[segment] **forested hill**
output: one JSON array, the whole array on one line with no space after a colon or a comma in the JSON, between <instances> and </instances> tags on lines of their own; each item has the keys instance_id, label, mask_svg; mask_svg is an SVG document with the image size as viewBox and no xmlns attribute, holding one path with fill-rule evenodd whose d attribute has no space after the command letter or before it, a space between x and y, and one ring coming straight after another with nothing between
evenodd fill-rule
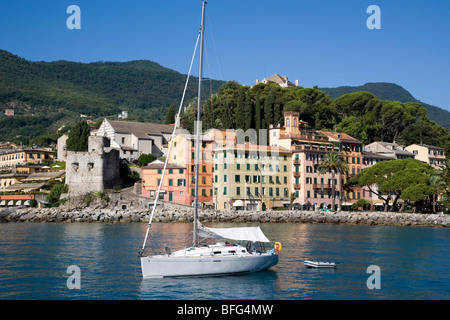
<instances>
[{"instance_id":1,"label":"forested hill","mask_svg":"<svg viewBox=\"0 0 450 320\"><path fill-rule=\"evenodd\" d=\"M0 49L0 141L11 140L18 136L31 139L38 135L55 132L61 125L73 124L80 119L80 113L94 118L119 114L123 110L127 111L131 120L155 122L163 122L170 104L179 105L187 76L170 69L165 68L154 62L144 60L125 62L109 62L79 63L66 61L44 62L32 62ZM197 78L192 76L186 94L186 104L197 95ZM205 92L216 92L224 82L213 80L204 82ZM14 109L15 117L9 117L2 115L6 109Z\"/></svg>"},{"instance_id":2,"label":"forested hill","mask_svg":"<svg viewBox=\"0 0 450 320\"><path fill-rule=\"evenodd\" d=\"M334 88L318 88L328 94L333 99L337 98L346 93L349 93L361 91L366 91L372 93L380 99L385 100L405 102L414 102L422 104L427 110L427 114L430 119L431 120L444 127L450 129L450 112L441 108L424 103L415 98L406 90L398 84L381 82L382 83L367 83L361 86L342 86Z\"/></svg>"}]
</instances>

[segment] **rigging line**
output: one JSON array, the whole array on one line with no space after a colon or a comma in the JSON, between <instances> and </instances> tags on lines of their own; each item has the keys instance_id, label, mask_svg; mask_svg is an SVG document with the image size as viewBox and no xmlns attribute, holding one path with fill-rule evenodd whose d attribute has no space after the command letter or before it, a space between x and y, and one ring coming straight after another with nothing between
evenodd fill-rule
<instances>
[{"instance_id":1,"label":"rigging line","mask_svg":"<svg viewBox=\"0 0 450 320\"><path fill-rule=\"evenodd\" d=\"M199 31L198 35L193 54L190 65L188 74L183 92L182 98L180 104L171 138L167 155L162 173L162 174L155 199L152 210L143 244L139 254L142 255L148 236L156 208L157 202L158 201L164 177L171 151L176 130L180 122L180 117L183 104L188 84L197 48L201 33Z\"/></svg>"},{"instance_id":2,"label":"rigging line","mask_svg":"<svg viewBox=\"0 0 450 320\"><path fill-rule=\"evenodd\" d=\"M210 128L213 128L213 118L212 109L213 111L212 104L212 94L213 96L212 89L212 76L209 62L209 58L206 46L205 48L205 53L208 67L209 77L209 86L210 92L209 99L211 107L211 113L210 118L211 122L210 124ZM207 100L206 103L208 102Z\"/></svg>"},{"instance_id":3,"label":"rigging line","mask_svg":"<svg viewBox=\"0 0 450 320\"><path fill-rule=\"evenodd\" d=\"M222 81L224 81L223 73L222 68L219 57L217 52L217 48L211 23L211 19L209 19L210 14L208 10L208 8L206 8L207 14L206 13L206 18L208 22L209 28L211 35L213 43L214 49L215 55L216 53L216 58L218 65L221 78Z\"/></svg>"}]
</instances>

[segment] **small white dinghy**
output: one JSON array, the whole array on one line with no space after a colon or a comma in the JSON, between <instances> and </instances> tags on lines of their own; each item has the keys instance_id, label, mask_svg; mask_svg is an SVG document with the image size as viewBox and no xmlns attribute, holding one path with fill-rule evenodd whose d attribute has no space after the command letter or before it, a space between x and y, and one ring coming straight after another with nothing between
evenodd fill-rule
<instances>
[{"instance_id":1,"label":"small white dinghy","mask_svg":"<svg viewBox=\"0 0 450 320\"><path fill-rule=\"evenodd\" d=\"M307 260L306 260L305 259L304 264L309 267L320 268L334 268L338 265L334 262L325 261Z\"/></svg>"}]
</instances>

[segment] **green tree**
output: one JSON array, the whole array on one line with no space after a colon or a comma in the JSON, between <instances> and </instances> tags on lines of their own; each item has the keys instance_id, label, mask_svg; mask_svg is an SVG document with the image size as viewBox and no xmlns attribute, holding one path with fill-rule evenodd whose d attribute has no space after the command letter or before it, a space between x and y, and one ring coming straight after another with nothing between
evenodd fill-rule
<instances>
[{"instance_id":1,"label":"green tree","mask_svg":"<svg viewBox=\"0 0 450 320\"><path fill-rule=\"evenodd\" d=\"M138 162L140 166L145 166L154 161L157 158L152 154L141 154L138 159Z\"/></svg>"},{"instance_id":2,"label":"green tree","mask_svg":"<svg viewBox=\"0 0 450 320\"><path fill-rule=\"evenodd\" d=\"M258 142L259 144L260 135L259 135L261 127L262 118L261 117L261 107L260 96L259 92L256 93L255 102L255 110L254 108L255 114L255 126L254 126L257 136Z\"/></svg>"},{"instance_id":3,"label":"green tree","mask_svg":"<svg viewBox=\"0 0 450 320\"><path fill-rule=\"evenodd\" d=\"M331 177L332 199L332 210L335 211L335 174L338 173L343 174L347 174L349 170L348 165L341 153L331 151L326 154L321 162L318 167L320 174L325 174L331 170L332 178ZM342 188L339 193L342 194ZM340 206L339 210L341 210L341 201Z\"/></svg>"},{"instance_id":4,"label":"green tree","mask_svg":"<svg viewBox=\"0 0 450 320\"><path fill-rule=\"evenodd\" d=\"M445 192L447 188L447 184L441 171L435 171L432 175L428 176L430 177L430 186L433 191L433 212L436 213L436 206L437 196Z\"/></svg>"},{"instance_id":5,"label":"green tree","mask_svg":"<svg viewBox=\"0 0 450 320\"><path fill-rule=\"evenodd\" d=\"M255 112L253 108L253 103L252 105L250 90L247 90L245 96L245 107L244 114L245 120L244 131L245 131L251 128L255 128Z\"/></svg>"},{"instance_id":6,"label":"green tree","mask_svg":"<svg viewBox=\"0 0 450 320\"><path fill-rule=\"evenodd\" d=\"M238 90L238 95L236 107L234 111L235 122L236 124L236 128L244 129L245 127L246 120L244 116L245 114L245 90L243 86L241 86Z\"/></svg>"},{"instance_id":7,"label":"green tree","mask_svg":"<svg viewBox=\"0 0 450 320\"><path fill-rule=\"evenodd\" d=\"M275 94L274 90L271 90L269 94L264 103L264 110L263 127L264 129L268 129L270 124L274 124L274 114L275 98Z\"/></svg>"},{"instance_id":8,"label":"green tree","mask_svg":"<svg viewBox=\"0 0 450 320\"><path fill-rule=\"evenodd\" d=\"M88 138L90 134L90 129L86 121L81 121L75 125L69 133L69 136L66 142L67 150L72 151L88 151Z\"/></svg>"},{"instance_id":9,"label":"green tree","mask_svg":"<svg viewBox=\"0 0 450 320\"><path fill-rule=\"evenodd\" d=\"M50 192L47 196L46 199L51 205L52 206L58 206L61 194L69 192L68 191L68 185L67 185L64 183L56 183L52 188Z\"/></svg>"},{"instance_id":10,"label":"green tree","mask_svg":"<svg viewBox=\"0 0 450 320\"><path fill-rule=\"evenodd\" d=\"M163 123L168 124L172 124L176 121L175 120L176 113L174 104L171 104L166 114L165 122Z\"/></svg>"},{"instance_id":11,"label":"green tree","mask_svg":"<svg viewBox=\"0 0 450 320\"><path fill-rule=\"evenodd\" d=\"M433 174L434 170L430 165L414 159L402 159L379 162L372 166L365 169L347 181L346 187L356 186L361 187L366 186L372 192L384 201L386 212L389 207L389 201L394 200L391 209L392 211L395 207L399 198L408 201L416 202L432 194L432 190L429 185L429 174Z\"/></svg>"}]
</instances>

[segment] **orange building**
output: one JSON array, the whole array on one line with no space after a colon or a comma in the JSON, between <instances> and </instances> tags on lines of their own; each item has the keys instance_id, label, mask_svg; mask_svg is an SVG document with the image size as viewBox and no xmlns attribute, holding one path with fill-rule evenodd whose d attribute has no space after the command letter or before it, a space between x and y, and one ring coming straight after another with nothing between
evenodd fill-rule
<instances>
[{"instance_id":1,"label":"orange building","mask_svg":"<svg viewBox=\"0 0 450 320\"><path fill-rule=\"evenodd\" d=\"M164 195L160 195L161 200L171 201L182 204L193 205L195 198L195 172L196 164L195 159L196 153L195 140L195 136L187 134L179 134L174 138L172 148L169 157L168 164L161 190ZM213 171L212 152L213 140L209 134L205 134L201 136L201 144L199 168L199 186L198 203L208 206L212 206L213 192ZM165 164L160 161L155 161L142 169L142 193L144 196L155 197L158 187L158 180L162 175L162 170Z\"/></svg>"},{"instance_id":2,"label":"orange building","mask_svg":"<svg viewBox=\"0 0 450 320\"><path fill-rule=\"evenodd\" d=\"M177 164L168 164L164 177L164 180L162 184L159 199L162 200L185 204L189 204L189 196L187 186L187 172L185 167ZM162 174L162 171L164 167L164 161L156 160L142 168L142 195L152 198L156 196Z\"/></svg>"}]
</instances>

